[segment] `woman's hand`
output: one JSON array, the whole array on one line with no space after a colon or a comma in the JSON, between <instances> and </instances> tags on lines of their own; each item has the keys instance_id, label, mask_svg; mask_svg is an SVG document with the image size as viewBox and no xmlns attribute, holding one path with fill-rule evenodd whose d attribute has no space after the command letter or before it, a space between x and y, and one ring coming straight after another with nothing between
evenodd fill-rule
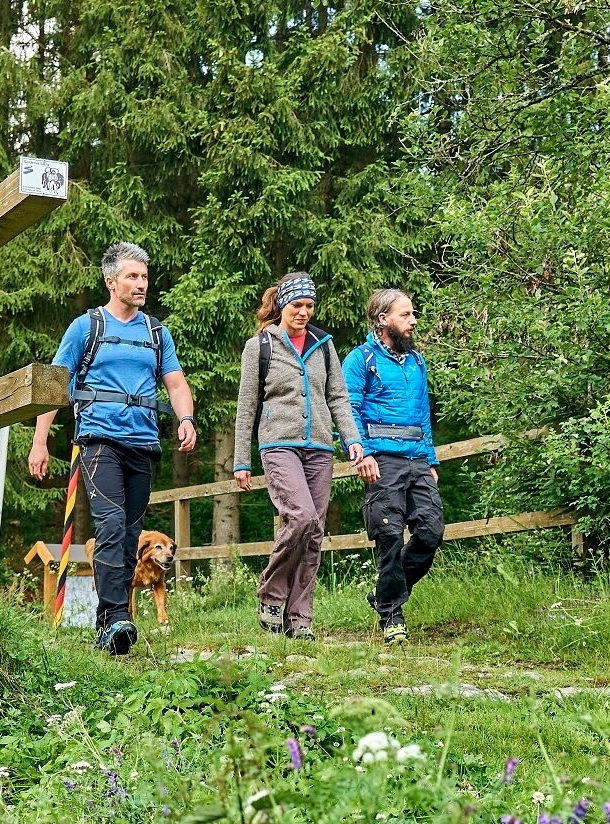
<instances>
[{"instance_id":1,"label":"woman's hand","mask_svg":"<svg viewBox=\"0 0 610 824\"><path fill-rule=\"evenodd\" d=\"M358 466L363 459L363 446L359 443L355 443L350 445L348 450L350 459L354 466Z\"/></svg>"},{"instance_id":2,"label":"woman's hand","mask_svg":"<svg viewBox=\"0 0 610 824\"><path fill-rule=\"evenodd\" d=\"M245 491L252 491L251 476L251 470L240 470L235 472L234 473L234 477L239 488Z\"/></svg>"}]
</instances>

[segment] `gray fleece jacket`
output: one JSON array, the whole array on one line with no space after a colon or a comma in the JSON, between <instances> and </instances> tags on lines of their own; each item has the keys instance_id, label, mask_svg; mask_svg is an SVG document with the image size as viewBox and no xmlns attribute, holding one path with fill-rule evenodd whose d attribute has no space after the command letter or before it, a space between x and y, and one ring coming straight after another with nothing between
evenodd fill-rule
<instances>
[{"instance_id":1,"label":"gray fleece jacket","mask_svg":"<svg viewBox=\"0 0 610 824\"><path fill-rule=\"evenodd\" d=\"M303 448L333 451L332 432L334 422L347 447L361 441L353 416L340 363L330 335L326 332L308 324L303 354L299 355L292 345L286 332L273 324L265 330L271 336L272 352L265 384L264 403L258 432L259 450L274 448ZM241 374L235 432L234 471L251 469L251 441L258 400L260 343L257 335L246 341L241 360ZM327 341L330 356L327 374L324 352L321 345Z\"/></svg>"}]
</instances>

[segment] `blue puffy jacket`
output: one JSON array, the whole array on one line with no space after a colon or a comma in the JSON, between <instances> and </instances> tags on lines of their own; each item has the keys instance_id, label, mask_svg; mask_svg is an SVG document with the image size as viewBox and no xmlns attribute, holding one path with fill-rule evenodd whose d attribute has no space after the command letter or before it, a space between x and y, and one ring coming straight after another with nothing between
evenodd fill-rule
<instances>
[{"instance_id":1,"label":"blue puffy jacket","mask_svg":"<svg viewBox=\"0 0 610 824\"><path fill-rule=\"evenodd\" d=\"M353 412L362 440L365 456L379 453L398 454L410 458L426 458L431 466L438 465L433 443L425 361L419 352L411 352L402 365L381 346L370 332L365 343L374 354L375 371L367 377L368 369L363 351L358 347L349 353L343 364L343 369ZM368 438L368 423L403 426L421 426L424 437L418 440L382 437ZM370 389L365 391L368 382Z\"/></svg>"}]
</instances>

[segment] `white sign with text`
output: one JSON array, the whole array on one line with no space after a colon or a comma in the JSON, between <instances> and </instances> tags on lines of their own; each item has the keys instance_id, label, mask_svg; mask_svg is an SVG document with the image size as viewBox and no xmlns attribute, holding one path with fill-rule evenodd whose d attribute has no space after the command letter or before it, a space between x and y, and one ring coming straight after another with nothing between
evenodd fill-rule
<instances>
[{"instance_id":1,"label":"white sign with text","mask_svg":"<svg viewBox=\"0 0 610 824\"><path fill-rule=\"evenodd\" d=\"M64 199L68 197L68 162L28 157L21 157L19 173L19 193Z\"/></svg>"}]
</instances>

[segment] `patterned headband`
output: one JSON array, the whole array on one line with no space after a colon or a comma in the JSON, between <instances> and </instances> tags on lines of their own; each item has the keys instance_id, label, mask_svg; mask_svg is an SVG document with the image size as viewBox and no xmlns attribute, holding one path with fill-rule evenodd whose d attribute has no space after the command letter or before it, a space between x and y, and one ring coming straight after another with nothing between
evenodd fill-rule
<instances>
[{"instance_id":1,"label":"patterned headband","mask_svg":"<svg viewBox=\"0 0 610 824\"><path fill-rule=\"evenodd\" d=\"M277 294L277 303L280 310L284 308L289 303L303 298L307 298L316 301L316 290L314 282L308 277L299 277L284 282L279 286Z\"/></svg>"}]
</instances>

